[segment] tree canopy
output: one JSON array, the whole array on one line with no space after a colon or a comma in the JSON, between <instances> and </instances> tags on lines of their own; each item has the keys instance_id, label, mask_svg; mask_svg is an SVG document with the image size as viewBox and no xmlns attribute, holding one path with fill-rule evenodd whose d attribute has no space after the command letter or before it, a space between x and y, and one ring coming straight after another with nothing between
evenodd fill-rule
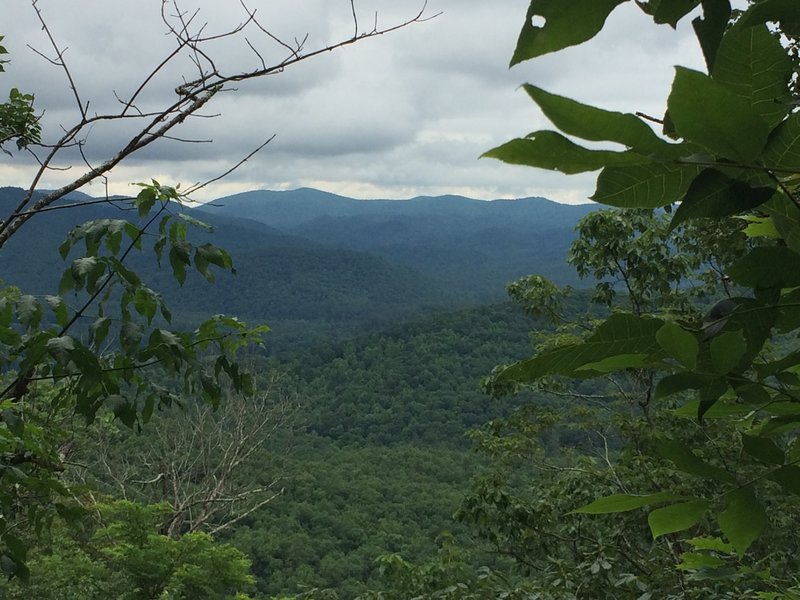
<instances>
[{"instance_id":1,"label":"tree canopy","mask_svg":"<svg viewBox=\"0 0 800 600\"><path fill-rule=\"evenodd\" d=\"M88 203L104 203L119 210L127 218L103 218L84 223L67 232L58 252L65 265L58 287L42 298L9 285L0 289L0 567L6 576L28 578L26 560L31 536L46 533L55 517L72 517L96 507L97 498L66 476L72 442L80 426L110 414L128 428L142 429L156 412L188 402L203 402L216 409L226 391L252 397L255 380L240 361L240 352L261 344L267 325L248 326L232 315L207 315L187 330L174 326L165 298L131 267L131 256L147 249L158 264L164 263L181 286L194 275L213 283L218 270L235 272L231 255L213 244L197 242L191 231L210 228L184 211L192 193L231 172L268 143L271 138L230 166L223 174L185 189L155 181L139 183L136 197L92 199L72 194L93 181L103 181L115 167L148 147L174 137L183 124L225 92L233 93L242 82L273 74L317 56L424 20L424 5L408 19L384 28L360 29L353 5L353 29L339 41L308 48L304 37L288 43L271 33L243 3L236 3L244 21L230 30L209 34L197 14L188 15L173 1L161 6L163 31L175 44L124 97L116 95L113 108L90 108L70 70L70 63L44 8L33 0L30 7L41 25L43 45L31 40L32 49L62 76L64 91L72 104L59 125L43 130L42 107L35 105L35 94L12 88L8 100L0 105L0 147L6 155L27 154L30 179L21 197L0 205L0 249L33 219L50 210L65 210ZM238 38L253 51L253 64L218 65L210 46L222 38ZM93 128L125 122L107 155L96 162L86 150ZM67 163L80 172L56 190L41 189L47 174ZM270 65L243 32L252 31L277 48L280 58ZM175 98L164 99L150 94L160 77L174 77ZM0 45L0 73L4 73L7 51ZM185 540L203 545L207 540L201 536Z\"/></svg>"},{"instance_id":2,"label":"tree canopy","mask_svg":"<svg viewBox=\"0 0 800 600\"><path fill-rule=\"evenodd\" d=\"M726 260L716 260L693 312L674 311L674 293L671 257L654 262L640 250L655 230L639 227L635 211L621 214L617 225L632 232L633 254L621 260L611 220L602 220L588 233L596 239L589 252L578 246L571 257L583 260L584 273L602 277L620 275L632 302L628 310L618 309L579 339L541 349L535 356L503 368L493 376L495 386L531 386L553 376L584 379L647 372L653 378L652 403L677 409L673 419L690 413L704 429L719 421L734 429L722 468L705 456L719 444L711 438L688 441L667 429L649 453L668 462L675 471L701 478L702 486L684 491L662 483L645 492L610 494L574 510L583 514L616 513L648 507L651 536L683 539L681 568L692 570L721 566L732 557L742 559L767 529L777 527L784 515L776 507L775 488L782 501L795 506L800 472L797 434L800 417L800 357L795 347L800 327L798 296L800 285L800 117L797 91L800 6L795 2L764 0L751 2L745 10L734 10L727 0L694 1L663 0L637 3L657 24L675 25L699 6L700 14L691 22L706 62L706 73L677 65L663 118L607 111L527 84L523 88L557 130L537 131L488 151L485 155L510 163L574 173L600 170L593 201L625 209L661 209L671 231L709 257L726 248ZM600 31L613 9L625 0L584 3L532 1L511 62L515 64L589 40ZM612 142L621 150L592 150L573 140ZM720 228L734 216L746 239ZM688 539L701 526L712 538ZM617 289L603 282L599 291L609 297ZM646 266L658 266L649 281ZM625 274L635 270L635 281Z\"/></svg>"}]
</instances>

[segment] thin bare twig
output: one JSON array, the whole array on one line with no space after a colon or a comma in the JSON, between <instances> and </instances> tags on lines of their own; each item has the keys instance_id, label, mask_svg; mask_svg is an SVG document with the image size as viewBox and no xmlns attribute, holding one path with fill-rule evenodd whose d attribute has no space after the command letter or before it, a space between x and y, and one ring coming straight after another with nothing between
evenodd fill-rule
<instances>
[{"instance_id":1,"label":"thin bare twig","mask_svg":"<svg viewBox=\"0 0 800 600\"><path fill-rule=\"evenodd\" d=\"M201 184L196 184L187 189L185 193L186 195L190 195L207 186L226 177L235 171L266 146L276 137L273 135L243 158L230 168L221 174Z\"/></svg>"}]
</instances>

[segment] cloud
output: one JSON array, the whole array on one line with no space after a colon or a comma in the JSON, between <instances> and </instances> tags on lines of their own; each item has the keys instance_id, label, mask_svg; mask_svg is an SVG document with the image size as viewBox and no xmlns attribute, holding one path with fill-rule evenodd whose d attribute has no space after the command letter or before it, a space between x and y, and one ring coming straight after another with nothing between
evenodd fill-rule
<instances>
[{"instance_id":1,"label":"cloud","mask_svg":"<svg viewBox=\"0 0 800 600\"><path fill-rule=\"evenodd\" d=\"M507 68L529 0L508 0L501 5L475 0L428 0L428 14L443 12L439 17L317 57L260 80L240 83L203 111L208 118L192 118L172 133L182 139L213 140L211 144L164 140L154 144L116 169L110 181L111 191L130 190L128 183L156 176L170 182L191 183L219 175L275 133L273 142L225 181L204 191L204 197L252 188L279 188L319 185L330 191L366 197L401 197L421 194L462 193L484 198L540 195L563 201L580 201L592 193L594 174L571 177L478 159L484 151L509 139L551 126L519 87L524 81L605 108L662 115L675 63L702 68L702 60L689 25L677 30L656 26L630 2L613 12L603 32L588 44ZM119 106L118 99L128 97L175 45L164 29L157 3L100 3L90 0L38 0L53 34L63 48L83 104L89 101L90 113ZM13 61L0 83L35 92L51 140L76 120L76 101L61 71L25 47L25 43L52 55L29 1L9 0L4 7L4 20L15 24L5 40ZM288 45L305 39L306 51L347 38L355 30L349 3L314 0L299 5L288 0L265 3L250 1L262 24ZM212 41L207 47L217 69L225 71L253 69L286 58L287 49L252 25L242 36ZM233 29L247 17L237 0L186 0L180 3L188 20L199 7L194 24L206 23L205 36ZM142 111L167 105L177 98L174 88L197 71L189 55L155 75L138 100ZM398 23L414 15L423 3L386 0L359 0L355 3L359 32ZM135 130L135 122L96 124L89 133L82 151L92 165L114 154ZM35 165L22 154L0 165L3 183L28 184ZM66 152L60 164L73 166L71 172L48 172L42 183L53 187L86 168L78 151Z\"/></svg>"}]
</instances>

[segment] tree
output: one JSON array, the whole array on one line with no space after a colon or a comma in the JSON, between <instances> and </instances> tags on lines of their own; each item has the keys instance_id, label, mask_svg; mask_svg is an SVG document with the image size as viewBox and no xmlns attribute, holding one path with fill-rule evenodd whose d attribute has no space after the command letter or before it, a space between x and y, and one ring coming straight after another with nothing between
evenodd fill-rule
<instances>
[{"instance_id":1,"label":"tree","mask_svg":"<svg viewBox=\"0 0 800 600\"><path fill-rule=\"evenodd\" d=\"M267 383L261 382L253 397L247 398L228 392L217 409L192 399L164 414L139 435L131 435L130 431L111 420L87 430L88 441L78 456L69 456L70 462L85 466L78 473L81 482L108 495L149 505L165 505L160 533L177 539L187 533L206 532L215 535L242 520L269 503L281 493L283 474L272 463L280 449L268 447L286 445L287 441L275 439L286 436L295 417L296 401L276 378Z\"/></svg>"},{"instance_id":2,"label":"tree","mask_svg":"<svg viewBox=\"0 0 800 600\"><path fill-rule=\"evenodd\" d=\"M646 369L655 375L654 401L663 406L690 394L680 411L692 413L705 432L716 419L733 430L723 468L708 459L715 443L667 436L648 455L668 461L676 472L700 478L702 485L693 490L654 489L608 496L574 510L580 514L617 513L651 506L647 521L653 537L678 541L684 570L716 567L745 557L770 524L778 527L783 516L778 504L796 508L800 470L796 434L800 416L800 358L792 343L800 327L798 293L800 286L800 213L797 73L799 69L800 7L794 2L761 0L738 12L725 0L693 1L661 0L637 4L658 23L674 25L699 5L703 14L691 22L707 63L707 74L678 66L659 133L641 116L605 111L527 84L524 89L559 131L539 131L491 150L486 155L506 162L573 173L601 169L592 200L617 207L671 210L670 229L701 219L719 220L736 214L747 222L748 244L738 249L703 319L653 312L653 307L633 306L630 312L616 311L580 340L543 351L496 373L497 384L531 385L545 377L599 377L632 369ZM592 39L621 0L592 3L591 11L579 3L532 1L512 60L513 64ZM621 144L625 150L589 150L564 136ZM711 538L685 540L682 536L711 519ZM709 251L718 242L694 235L691 241L702 251Z\"/></svg>"},{"instance_id":3,"label":"tree","mask_svg":"<svg viewBox=\"0 0 800 600\"><path fill-rule=\"evenodd\" d=\"M255 11L239 2L243 22L232 30L209 33L197 14L184 13L177 2L162 2L161 15L165 30L175 45L112 110L96 112L85 102L57 36L36 0L30 4L39 20L47 48L34 50L63 74L66 90L74 100L74 119L53 131L43 131L34 95L12 90L8 101L0 106L0 143L7 154L9 142L36 158L27 188L5 205L0 227L0 249L30 220L45 212L98 203L134 211L139 220L103 218L86 223L71 230L59 251L67 263L58 290L42 299L10 286L0 290L0 464L0 566L7 574L26 577L27 530L44 530L56 514L71 515L76 500L85 500L63 480L64 450L74 431L76 415L90 422L108 410L127 427L141 428L157 410L179 404L183 397L198 398L216 408L226 385L236 393L253 394L253 378L238 363L238 352L261 342L266 326L249 327L234 317L215 315L188 332L171 329L171 313L159 293L130 268L128 259L149 240L158 263L166 256L176 280L182 284L192 269L213 282L215 269L234 270L229 253L211 244L194 242L190 230L208 227L182 212L191 195L209 182L183 189L154 181L144 184L135 199L74 200L67 195L94 181L103 181L113 168L150 145L175 138L178 129L221 96L246 81L277 73L321 54L423 21L425 6L406 21L383 28L360 29L354 3L350 4L355 29L338 43L307 50L307 37L290 43L277 37L260 23ZM128 123L132 131L104 161L94 164L85 152L91 130L110 122ZM253 63L230 71L214 60L213 42L238 39L252 49ZM44 174L70 160L70 152L77 152L84 172L56 191L39 190ZM184 60L192 66L192 73L177 69L174 100L154 107L148 94L158 77L170 77ZM281 57L269 65L267 50L244 36L254 32ZM264 143L213 181L225 176L269 142Z\"/></svg>"},{"instance_id":4,"label":"tree","mask_svg":"<svg viewBox=\"0 0 800 600\"><path fill-rule=\"evenodd\" d=\"M207 533L193 532L177 539L161 534L158 530L170 508L162 504L144 505L128 501L97 502L92 518L81 522L80 527L67 528L62 524L53 528L51 539L36 548L30 561L33 575L29 584L16 580L0 583L5 598L68 598L77 600L115 598L130 600L183 599L197 598L246 600L245 590L252 584L253 578L249 573L249 561L245 555L228 544L217 544Z\"/></svg>"},{"instance_id":5,"label":"tree","mask_svg":"<svg viewBox=\"0 0 800 600\"><path fill-rule=\"evenodd\" d=\"M21 93L17 88L12 88L9 93L9 101L0 105L0 149L7 153L9 152L3 148L3 144L14 141L18 150L23 150L31 144L38 143L40 139L41 131L38 118L33 107L33 95ZM9 61L0 58L0 73L5 71L3 65ZM0 44L0 56L9 54L6 49ZM4 36L0 36L1 43Z\"/></svg>"}]
</instances>

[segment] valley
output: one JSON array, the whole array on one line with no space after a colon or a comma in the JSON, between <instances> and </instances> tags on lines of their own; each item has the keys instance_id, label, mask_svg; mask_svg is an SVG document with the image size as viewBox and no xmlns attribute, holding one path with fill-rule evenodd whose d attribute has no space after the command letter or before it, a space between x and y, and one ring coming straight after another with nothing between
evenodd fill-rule
<instances>
[{"instance_id":1,"label":"valley","mask_svg":"<svg viewBox=\"0 0 800 600\"><path fill-rule=\"evenodd\" d=\"M504 284L537 268L564 285L578 280L564 261L576 221L590 208L560 205L541 199L485 202L453 197L390 201L358 201L310 190L287 192L253 192L187 211L190 216L212 226L213 232L190 228L189 236L198 244L207 239L231 252L237 274L219 272L213 285L195 274L178 287L166 265L154 270L151 259L134 255L131 262L153 288L162 292L178 325L190 327L194 319L222 310L247 320L270 324L265 349L256 357L261 373L280 376L282 390L296 399L290 426L260 449L272 475L279 477L282 494L220 535L252 558L257 591L266 597L314 588L336 590L343 598L354 597L374 576L374 560L393 551L418 562L435 556L441 535L465 533L451 518L481 463L465 433L531 399L496 401L480 391L480 381L495 365L521 358L531 351L529 331L538 325L505 298ZM86 219L130 217L118 203L41 214L15 242L21 248L34 242L39 251L20 263L11 244L0 257L4 279L28 291L46 293L58 284L61 267L53 260L63 232ZM4 188L0 200L11 203L18 191ZM132 438L133 445L148 444L148 431Z\"/></svg>"}]
</instances>

